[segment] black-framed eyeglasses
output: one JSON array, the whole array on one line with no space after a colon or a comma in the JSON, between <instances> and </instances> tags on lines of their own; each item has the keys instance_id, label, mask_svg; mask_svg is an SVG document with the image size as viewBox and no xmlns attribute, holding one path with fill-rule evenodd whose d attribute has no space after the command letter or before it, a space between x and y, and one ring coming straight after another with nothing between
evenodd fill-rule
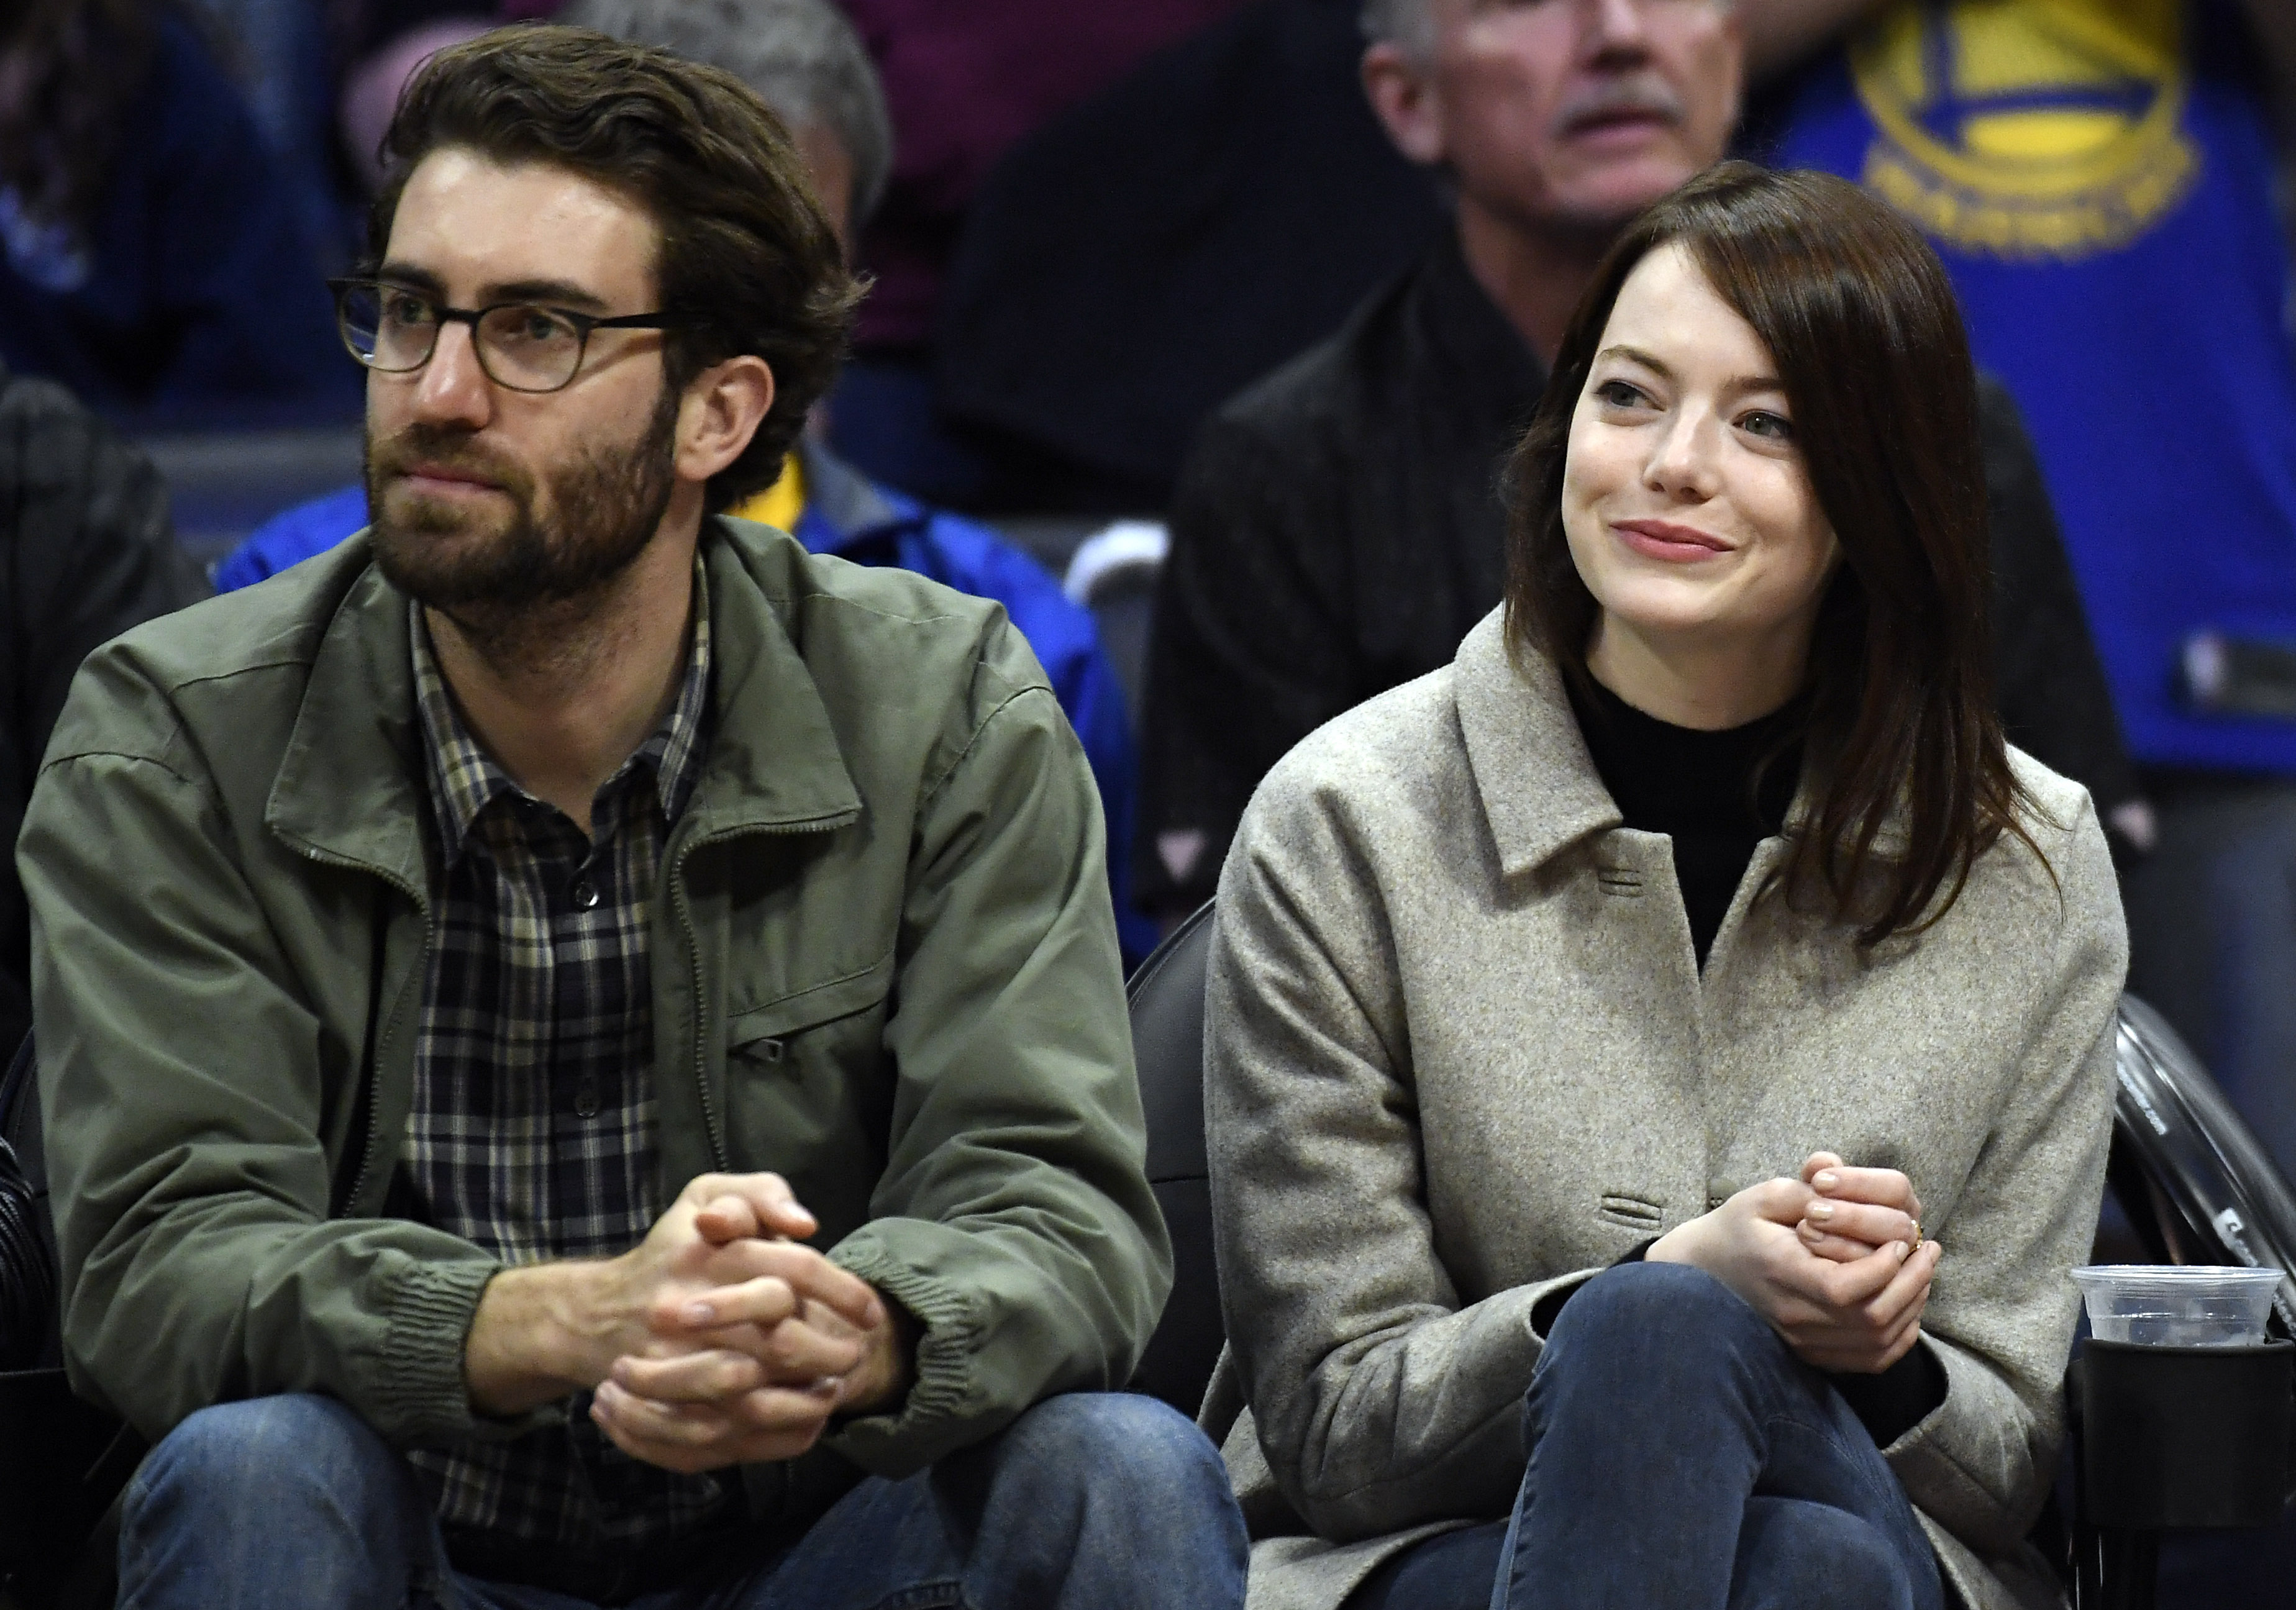
<instances>
[{"instance_id":1,"label":"black-framed eyeglasses","mask_svg":"<svg viewBox=\"0 0 2296 1610\"><path fill-rule=\"evenodd\" d=\"M361 364L381 373L403 374L422 369L432 357L441 329L450 322L470 325L476 360L489 380L511 390L545 394L567 387L578 373L591 333L601 329L676 329L687 321L668 311L603 318L535 302L503 302L472 310L450 307L407 286L365 279L329 280L335 296L339 330L346 347Z\"/></svg>"}]
</instances>

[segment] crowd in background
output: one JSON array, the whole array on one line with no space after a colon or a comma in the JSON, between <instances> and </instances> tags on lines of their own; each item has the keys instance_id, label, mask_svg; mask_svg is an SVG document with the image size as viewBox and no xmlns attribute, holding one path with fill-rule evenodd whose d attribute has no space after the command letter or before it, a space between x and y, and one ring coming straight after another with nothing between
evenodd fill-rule
<instances>
[{"instance_id":1,"label":"crowd in background","mask_svg":"<svg viewBox=\"0 0 2296 1610\"><path fill-rule=\"evenodd\" d=\"M408 73L433 50L510 22L551 17L667 45L742 76L785 118L873 289L843 379L774 490L741 511L863 563L899 564L1003 601L1046 664L1101 782L1128 955L1213 892L1229 835L1260 775L1309 729L1438 665L1500 597L1499 461L1539 394L1554 340L1637 177L1570 165L1554 130L1663 122L1691 172L1731 152L1856 178L1919 222L1953 274L1982 369L1999 697L2012 740L2089 789L2112 833L2131 928L2132 983L2191 1039L2289 1173L2296 1174L2296 300L2286 198L2296 192L2296 12L2273 0L1735 0L1736 50L1717 55L1697 28L1726 26L1706 0L844 0L841 16L810 0L24 0L0 46L0 357L14 376L53 380L108 423L63 419L54 393L16 389L19 431L10 506L12 821L68 670L96 636L198 590L163 542L155 490L125 441L150 434L357 424L362 388L338 338L326 281L360 258L379 135ZM1090 566L1062 583L998 527L1041 518L1147 520L1119 554L1160 568L1144 650L1094 610ZM247 585L363 526L365 492L352 485L265 525L211 578ZM119 562L59 565L69 541L117 541Z\"/></svg>"}]
</instances>

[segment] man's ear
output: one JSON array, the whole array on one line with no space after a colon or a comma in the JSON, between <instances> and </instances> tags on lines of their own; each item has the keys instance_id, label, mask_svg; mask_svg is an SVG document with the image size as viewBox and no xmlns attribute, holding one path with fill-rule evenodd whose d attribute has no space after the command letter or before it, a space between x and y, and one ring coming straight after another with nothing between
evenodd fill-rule
<instances>
[{"instance_id":1,"label":"man's ear","mask_svg":"<svg viewBox=\"0 0 2296 1610\"><path fill-rule=\"evenodd\" d=\"M676 436L675 472L680 479L703 484L733 464L747 448L771 407L775 395L775 376L763 357L744 354L709 367L689 382L680 400Z\"/></svg>"},{"instance_id":2,"label":"man's ear","mask_svg":"<svg viewBox=\"0 0 2296 1610\"><path fill-rule=\"evenodd\" d=\"M1365 48L1359 70L1365 94L1393 143L1409 160L1423 166L1436 166L1447 157L1440 110L1424 62L1393 40L1381 40Z\"/></svg>"}]
</instances>

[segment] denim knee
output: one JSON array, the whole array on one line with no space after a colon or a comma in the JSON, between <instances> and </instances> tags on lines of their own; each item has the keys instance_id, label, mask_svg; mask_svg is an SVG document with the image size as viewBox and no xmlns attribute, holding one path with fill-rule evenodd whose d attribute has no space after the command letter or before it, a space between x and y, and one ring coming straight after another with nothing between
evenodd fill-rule
<instances>
[{"instance_id":1,"label":"denim knee","mask_svg":"<svg viewBox=\"0 0 2296 1610\"><path fill-rule=\"evenodd\" d=\"M1860 1606L1860 1610L1913 1610L1917 1602L1935 1603L1939 1590L1932 1581L1923 1595L1906 1556L1878 1526L1849 1512L1820 1503L1757 1497L1748 1502L1738 1552L1733 1604L1742 1610L1800 1610L1814 1602ZM1920 1553L1915 1564L1931 1573L1925 1543L1916 1532L1913 1541Z\"/></svg>"},{"instance_id":2,"label":"denim knee","mask_svg":"<svg viewBox=\"0 0 2296 1610\"><path fill-rule=\"evenodd\" d=\"M276 1504L281 1487L324 1480L394 1458L374 1432L351 1410L332 1399L311 1394L279 1394L215 1405L193 1413L162 1438L136 1474L136 1489L178 1482L194 1489L203 1501L260 1506Z\"/></svg>"},{"instance_id":3,"label":"denim knee","mask_svg":"<svg viewBox=\"0 0 2296 1610\"><path fill-rule=\"evenodd\" d=\"M407 1528L409 1506L420 1506L405 1463L356 1413L332 1399L308 1394L280 1394L217 1405L193 1413L166 1435L143 1463L127 1493L123 1525L131 1534L162 1528L290 1525L319 1519L375 1534L398 1534Z\"/></svg>"},{"instance_id":4,"label":"denim knee","mask_svg":"<svg viewBox=\"0 0 2296 1610\"><path fill-rule=\"evenodd\" d=\"M212 1407L188 1417L154 1448L128 1489L121 1519L119 1604L133 1610L227 1604L324 1603L345 1610L400 1610L414 1593L438 1600L444 1566L434 1521L406 1464L357 1416L333 1400L284 1393Z\"/></svg>"},{"instance_id":5,"label":"denim knee","mask_svg":"<svg viewBox=\"0 0 2296 1610\"><path fill-rule=\"evenodd\" d=\"M1775 1335L1753 1308L1713 1275L1690 1265L1637 1262L1608 1269L1580 1287L1566 1303L1550 1331L1549 1346L1594 1347L1608 1357L1638 1353L1678 1367L1702 1349L1732 1350Z\"/></svg>"},{"instance_id":6,"label":"denim knee","mask_svg":"<svg viewBox=\"0 0 2296 1610\"><path fill-rule=\"evenodd\" d=\"M1179 1498L1228 1491L1227 1476L1217 1450L1193 1422L1160 1401L1139 1393L1105 1392L1062 1394L1041 1402L1024 1413L1002 1437L999 1452L1006 1467L1039 1473L1038 1479L1091 1501L1103 1493L1127 1504L1157 1501L1153 1495Z\"/></svg>"}]
</instances>

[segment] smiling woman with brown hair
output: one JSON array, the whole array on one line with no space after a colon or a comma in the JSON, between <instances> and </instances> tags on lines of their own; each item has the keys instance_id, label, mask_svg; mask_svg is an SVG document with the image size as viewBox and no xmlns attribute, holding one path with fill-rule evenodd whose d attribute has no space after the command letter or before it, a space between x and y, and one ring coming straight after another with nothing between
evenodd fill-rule
<instances>
[{"instance_id":1,"label":"smiling woman with brown hair","mask_svg":"<svg viewBox=\"0 0 2296 1610\"><path fill-rule=\"evenodd\" d=\"M1576 315L1512 475L1518 504L1506 608L1470 634L1453 666L1343 716L1292 752L1256 796L1223 877L1208 1008L1209 1129L1230 1361L1212 1401L1247 1406L1226 1446L1255 1528L1253 1603L1290 1607L1937 1606L2055 1602L2024 1540L2053 1474L2074 1294L2061 1272L2087 1249L2109 1139L2108 1032L2126 954L2112 870L2087 795L2004 744L1987 677L1985 514L1970 355L1942 270L1910 227L1841 181L1726 165L1663 200L1626 233Z\"/></svg>"}]
</instances>

